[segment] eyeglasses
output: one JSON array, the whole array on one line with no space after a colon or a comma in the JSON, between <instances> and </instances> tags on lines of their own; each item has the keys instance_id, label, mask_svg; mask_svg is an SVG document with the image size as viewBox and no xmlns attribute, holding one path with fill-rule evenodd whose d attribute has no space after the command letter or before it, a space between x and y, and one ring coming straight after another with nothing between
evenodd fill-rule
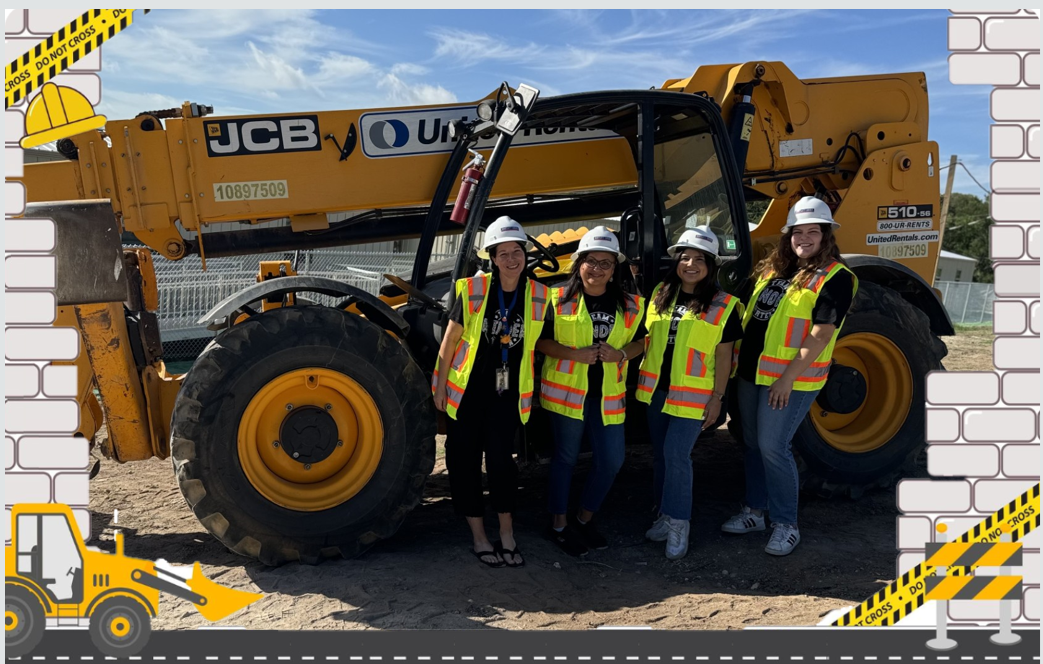
<instances>
[{"instance_id":1,"label":"eyeglasses","mask_svg":"<svg viewBox=\"0 0 1043 664\"><path fill-rule=\"evenodd\" d=\"M583 264L590 268L597 268L606 271L614 270L617 264L615 260L604 260L600 261L592 257L587 257L583 262Z\"/></svg>"}]
</instances>

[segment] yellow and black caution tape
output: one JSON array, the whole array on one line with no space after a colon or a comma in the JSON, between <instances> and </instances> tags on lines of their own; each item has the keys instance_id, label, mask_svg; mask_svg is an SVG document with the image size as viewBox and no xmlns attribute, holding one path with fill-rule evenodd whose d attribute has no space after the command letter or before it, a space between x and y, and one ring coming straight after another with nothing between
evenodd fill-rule
<instances>
[{"instance_id":1,"label":"yellow and black caution tape","mask_svg":"<svg viewBox=\"0 0 1043 664\"><path fill-rule=\"evenodd\" d=\"M7 65L5 85L5 109L19 103L33 91L39 89L47 82L132 24L134 9L94 9L85 12L42 42Z\"/></svg>"},{"instance_id":2,"label":"yellow and black caution tape","mask_svg":"<svg viewBox=\"0 0 1043 664\"><path fill-rule=\"evenodd\" d=\"M935 566L928 560L913 568L835 621L832 626L888 626L894 624L924 604L927 592L927 577L935 577ZM988 517L957 539L940 547L935 555L939 560L951 558L967 551L966 544L999 542L1001 536L1009 534L1015 543L1040 525L1040 486L1038 482L1035 486ZM946 573L946 577L967 577L972 568L981 565L980 561L971 566L951 566Z\"/></svg>"}]
</instances>

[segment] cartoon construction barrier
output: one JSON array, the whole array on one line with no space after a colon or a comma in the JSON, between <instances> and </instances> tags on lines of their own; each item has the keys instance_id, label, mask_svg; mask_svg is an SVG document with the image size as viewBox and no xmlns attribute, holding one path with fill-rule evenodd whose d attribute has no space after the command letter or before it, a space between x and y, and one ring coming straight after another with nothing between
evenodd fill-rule
<instances>
[{"instance_id":1,"label":"cartoon construction barrier","mask_svg":"<svg viewBox=\"0 0 1043 664\"><path fill-rule=\"evenodd\" d=\"M144 649L151 632L151 619L157 615L160 594L165 593L191 602L203 617L211 621L218 621L260 599L263 595L226 588L207 579L197 561L190 570L125 556L122 533L117 532L115 554L108 554L84 545L70 507L59 504L20 504L12 509L11 543L5 547L5 645L7 657L24 657L39 644L47 628L88 627L94 645L107 657L129 657Z\"/></svg>"},{"instance_id":2,"label":"cartoon construction barrier","mask_svg":"<svg viewBox=\"0 0 1043 664\"><path fill-rule=\"evenodd\" d=\"M1008 535L1013 543L1018 541L1040 525L1040 484L1036 485L988 517L954 541L932 546L928 559L918 565L833 622L833 626L847 627L862 626L891 626L925 604L929 591L928 580L936 577L937 567L943 565L947 567L945 579L948 585L931 587L956 588L954 577L968 577L973 569L980 566L995 566L1011 550L1001 547L986 550L967 545L999 543ZM981 581L976 581L967 588L975 589Z\"/></svg>"},{"instance_id":3,"label":"cartoon construction barrier","mask_svg":"<svg viewBox=\"0 0 1043 664\"><path fill-rule=\"evenodd\" d=\"M926 577L926 600L933 600L937 602L936 636L925 644L933 650L945 651L957 647L957 642L947 636L947 608L949 600L985 600L1002 601L1020 599L1022 595L1022 576L1007 576L1007 568L1022 565L1022 544L1001 541L989 543L936 542L927 544L927 559L924 564L935 567L935 575ZM1001 604L1001 631L992 637L992 642L1001 645L1012 645L1020 642L1020 637L1011 633L1010 604ZM972 575L946 576L946 568L973 569L983 566L1000 567L1002 571L1001 575L993 576ZM947 527L940 523L937 529L940 537L944 537Z\"/></svg>"}]
</instances>

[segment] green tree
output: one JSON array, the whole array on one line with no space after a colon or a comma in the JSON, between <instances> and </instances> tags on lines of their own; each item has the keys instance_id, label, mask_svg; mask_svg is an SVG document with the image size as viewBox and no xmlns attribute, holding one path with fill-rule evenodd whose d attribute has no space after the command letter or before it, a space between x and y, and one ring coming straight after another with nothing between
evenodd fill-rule
<instances>
[{"instance_id":1,"label":"green tree","mask_svg":"<svg viewBox=\"0 0 1043 664\"><path fill-rule=\"evenodd\" d=\"M974 274L974 281L984 283L992 283L994 279L992 263L990 256L990 228L993 222L989 215L989 205L987 201L971 194L953 193L945 228L942 248L949 251L973 258L977 261Z\"/></svg>"}]
</instances>

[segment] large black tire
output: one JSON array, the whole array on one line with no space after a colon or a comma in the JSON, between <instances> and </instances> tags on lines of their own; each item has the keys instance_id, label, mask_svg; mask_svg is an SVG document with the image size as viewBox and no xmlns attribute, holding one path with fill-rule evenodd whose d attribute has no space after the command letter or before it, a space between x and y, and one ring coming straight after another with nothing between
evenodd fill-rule
<instances>
[{"instance_id":1,"label":"large black tire","mask_svg":"<svg viewBox=\"0 0 1043 664\"><path fill-rule=\"evenodd\" d=\"M7 658L23 657L29 654L41 641L45 628L45 611L40 599L21 586L8 583L5 587L5 652Z\"/></svg>"},{"instance_id":2,"label":"large black tire","mask_svg":"<svg viewBox=\"0 0 1043 664\"><path fill-rule=\"evenodd\" d=\"M264 312L218 335L197 359L177 396L171 423L171 452L182 493L204 527L231 550L273 566L296 560L313 565L328 557L354 557L379 540L392 536L422 497L424 483L433 468L436 419L429 384L405 347L380 327L360 317L336 309L314 306L295 306ZM383 449L373 475L359 492L334 507L313 511L287 509L265 498L249 481L241 465L237 445L238 426L248 403L261 387L286 372L317 366L339 372L362 386L378 408L383 432Z\"/></svg>"},{"instance_id":3,"label":"large black tire","mask_svg":"<svg viewBox=\"0 0 1043 664\"><path fill-rule=\"evenodd\" d=\"M103 600L90 615L89 631L93 643L105 656L120 658L134 656L144 648L151 634L151 617L142 604L138 601L127 597L118 596Z\"/></svg>"},{"instance_id":4,"label":"large black tire","mask_svg":"<svg viewBox=\"0 0 1043 664\"><path fill-rule=\"evenodd\" d=\"M925 441L925 395L926 377L929 372L943 369L942 360L948 352L945 344L932 333L927 315L889 288L873 283L862 282L843 326L838 344L846 336L858 333L871 333L884 337L897 346L908 363L912 381L912 396L909 410L902 425L892 437L874 450L858 453L844 452L830 445L820 435L809 414L798 428L792 441L802 473L802 486L805 491L824 497L847 496L857 499L867 488L889 486L904 471L910 468ZM874 385L870 389L888 389L887 385Z\"/></svg>"}]
</instances>

